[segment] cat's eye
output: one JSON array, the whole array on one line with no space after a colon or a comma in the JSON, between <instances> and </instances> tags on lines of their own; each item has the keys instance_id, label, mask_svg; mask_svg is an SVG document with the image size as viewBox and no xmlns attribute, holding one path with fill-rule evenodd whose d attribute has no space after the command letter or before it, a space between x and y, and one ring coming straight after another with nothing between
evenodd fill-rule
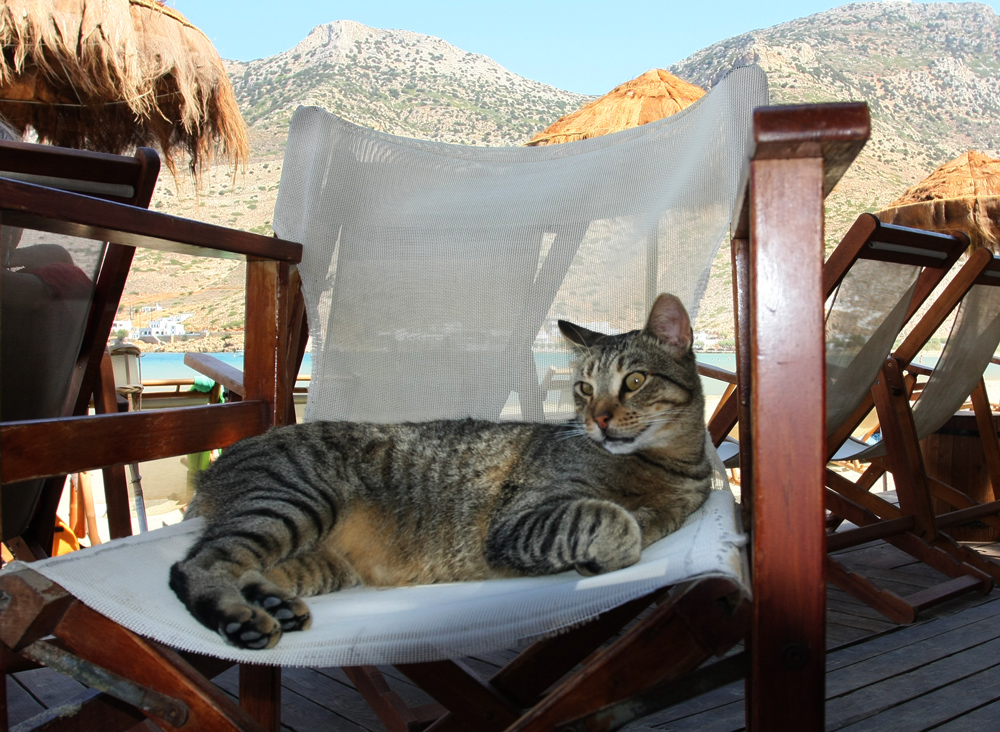
<instances>
[{"instance_id":1,"label":"cat's eye","mask_svg":"<svg viewBox=\"0 0 1000 732\"><path fill-rule=\"evenodd\" d=\"M580 394L584 396L592 396L594 392L594 388L592 384L585 382L577 382L577 389Z\"/></svg>"},{"instance_id":2,"label":"cat's eye","mask_svg":"<svg viewBox=\"0 0 1000 732\"><path fill-rule=\"evenodd\" d=\"M640 372L632 372L625 377L624 384L627 391L636 391L646 381L646 375Z\"/></svg>"}]
</instances>

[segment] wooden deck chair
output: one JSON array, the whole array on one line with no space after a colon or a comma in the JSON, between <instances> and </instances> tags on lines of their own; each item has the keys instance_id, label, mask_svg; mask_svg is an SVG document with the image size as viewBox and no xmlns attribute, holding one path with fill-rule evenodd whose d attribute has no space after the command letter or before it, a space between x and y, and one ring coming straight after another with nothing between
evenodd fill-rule
<instances>
[{"instance_id":1,"label":"wooden deck chair","mask_svg":"<svg viewBox=\"0 0 1000 732\"><path fill-rule=\"evenodd\" d=\"M883 367L870 397L876 407L883 440L872 447L849 440L839 448L836 457L871 461L871 465L855 483L828 469L829 503L831 512L856 524L859 528L838 532L827 539L831 550L882 538L947 575L950 580L907 597L877 588L872 582L833 563L831 573L837 584L897 622L913 622L920 610L969 591L988 592L1000 577L1000 565L948 536L948 527L980 519L1000 527L1000 500L979 504L961 491L927 475L919 442L941 427L973 394L984 429L983 445L989 462L1000 467L1000 456L982 375L1000 342L1000 260L984 249L975 251ZM911 406L911 390L903 375L925 344L956 309L955 321L936 368ZM899 507L868 490L886 469L892 471ZM935 516L931 497L942 500L954 509Z\"/></svg>"},{"instance_id":2,"label":"wooden deck chair","mask_svg":"<svg viewBox=\"0 0 1000 732\"><path fill-rule=\"evenodd\" d=\"M227 446L238 439L260 433L283 418L277 407L286 349L284 323L287 319L289 267L301 257L301 246L280 240L168 216L110 198L104 199L3 177L0 181L0 223L5 227L40 232L44 237L69 236L103 243L112 242L104 256L105 268L118 262L117 276L99 279L99 306L92 309L86 332L103 334L95 344L85 340L79 370L100 366L97 386L79 386L80 394L96 389L97 416L73 415L73 408L46 418L6 421L0 427L0 468L6 512L7 488L27 481L109 466L119 468L131 462L183 455L194 451ZM109 359L90 359L90 353L102 354L115 312L118 293L110 290L123 282L136 246L192 255L247 259L246 389L242 403L149 412L118 413ZM81 700L77 715L66 720L62 729L77 729L89 718L114 726L116 721L133 725L143 719L141 711L122 712L120 703L97 690L102 685L90 683L96 689ZM100 179L105 168L129 170L129 159L53 150L54 167L44 172L57 173L76 169L63 161L77 157L94 165L92 174ZM128 637L118 641L91 625L84 634L102 651L127 656ZM42 657L28 653L17 656L8 644L0 649L0 661L6 673L30 667ZM4 149L3 161L16 159L8 150L29 150L16 146ZM127 497L122 493L121 516L128 522ZM5 615L4 625L19 613ZM43 157L51 152L43 148L37 153ZM96 620L117 629L109 620ZM58 667L58 659L44 661ZM144 194L148 201L151 183Z\"/></svg>"},{"instance_id":3,"label":"wooden deck chair","mask_svg":"<svg viewBox=\"0 0 1000 732\"><path fill-rule=\"evenodd\" d=\"M870 128L867 107L855 104L766 109L756 112L749 173L733 226L746 311L741 330L742 354L749 360L741 392L752 397L754 410L745 416L753 446L755 484L743 486L753 505L753 605L741 584L726 576L699 577L668 592L645 591L566 633L539 640L491 680L477 679L456 659L461 645L447 646L437 660L400 662L400 667L443 705L410 712L362 666L352 665L349 674L395 729L422 729L434 715L433 729L614 729L707 682L749 673L748 726L754 729L823 729L823 566L821 477L825 446L824 424L820 418L825 381L811 377L822 358L822 201L864 143ZM165 728L278 729L278 668L247 668L241 679L241 700L250 715L235 708L179 655L99 614L45 576L60 560L50 560L32 569L21 566L0 575L0 590L5 594L0 639L9 649L79 672L94 663L116 674L100 683L128 705L91 703L85 710L116 709L116 722L127 723L135 706ZM195 409L239 419L260 411L258 393L276 394L281 368L267 377L247 370L243 402ZM157 551L163 529L91 550L111 580L122 546ZM506 382L508 393L525 384L520 337L500 339L515 377ZM460 328L390 331L373 336L428 341L470 334ZM693 676L687 674L714 653L750 633L748 650ZM653 599L662 602L604 650L592 652ZM513 405L487 379L491 395L475 403L498 411ZM287 353L287 339L269 338L279 367ZM378 148L364 140L352 149L359 157ZM694 108L675 122L699 127ZM367 159L376 165L394 157L385 150ZM339 252L337 266L350 264L350 248ZM765 431L758 426L779 421L784 428ZM787 297L796 308L772 307ZM282 415L274 400L269 402L276 421ZM139 413L124 417L149 420L156 416ZM51 631L59 641L40 641ZM4 455L12 444L4 433ZM571 148L548 155L573 155Z\"/></svg>"},{"instance_id":4,"label":"wooden deck chair","mask_svg":"<svg viewBox=\"0 0 1000 732\"><path fill-rule=\"evenodd\" d=\"M4 421L57 417L85 414L92 395L100 391L100 366L132 258L133 249L114 244L22 230L4 222L4 270L2 348L3 392L0 396L0 415ZM118 156L0 139L0 177L39 184L145 208L149 205L159 170L159 159L154 150L141 147L134 156ZM63 488L64 475L3 486L1 539L19 559L50 555L55 514ZM109 520L112 537L131 534L124 475L120 468L109 468L104 475L109 497ZM42 284L45 277L54 284Z\"/></svg>"}]
</instances>

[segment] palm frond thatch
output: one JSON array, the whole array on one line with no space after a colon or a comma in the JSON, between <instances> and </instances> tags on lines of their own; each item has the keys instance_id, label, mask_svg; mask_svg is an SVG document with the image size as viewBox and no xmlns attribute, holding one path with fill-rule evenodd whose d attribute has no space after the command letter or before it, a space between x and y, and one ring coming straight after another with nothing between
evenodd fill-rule
<instances>
[{"instance_id":1,"label":"palm frond thatch","mask_svg":"<svg viewBox=\"0 0 1000 732\"><path fill-rule=\"evenodd\" d=\"M171 170L175 170L173 154L178 150L188 153L192 171L197 171L219 148L233 163L244 164L249 152L248 134L221 60L208 38L182 15L154 0L5 0L0 7L0 41L4 47L0 65L0 115L20 133L33 127L40 140L56 145L120 153L139 145L158 146Z\"/></svg>"},{"instance_id":2,"label":"palm frond thatch","mask_svg":"<svg viewBox=\"0 0 1000 732\"><path fill-rule=\"evenodd\" d=\"M620 85L604 96L561 118L535 136L526 145L531 146L554 144L591 138L644 124L675 114L699 99L705 94L704 90L677 77L662 69L653 69L632 80Z\"/></svg>"},{"instance_id":3,"label":"palm frond thatch","mask_svg":"<svg viewBox=\"0 0 1000 732\"><path fill-rule=\"evenodd\" d=\"M944 164L877 214L884 222L938 231L962 231L969 235L974 246L986 246L995 252L1000 252L1000 161L977 151L970 151Z\"/></svg>"}]
</instances>

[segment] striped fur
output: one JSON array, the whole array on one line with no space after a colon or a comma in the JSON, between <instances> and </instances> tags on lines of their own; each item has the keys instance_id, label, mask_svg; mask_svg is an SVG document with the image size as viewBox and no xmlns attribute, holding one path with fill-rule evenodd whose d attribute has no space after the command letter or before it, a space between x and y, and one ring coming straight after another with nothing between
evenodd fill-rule
<instances>
[{"instance_id":1,"label":"striped fur","mask_svg":"<svg viewBox=\"0 0 1000 732\"><path fill-rule=\"evenodd\" d=\"M309 627L309 612L301 598L360 584L383 586L545 574L574 569L583 574L605 573L637 562L641 548L676 529L707 497L712 470L705 452L704 402L691 348L691 327L680 301L670 295L659 296L645 330L607 337L565 322L559 325L576 348L575 397L580 420L572 425L501 423L467 420L384 425L337 422L315 422L276 429L229 447L202 477L188 515L205 517L207 527L185 559L171 567L171 586L195 617L237 647L260 648L274 646L282 632Z\"/></svg>"}]
</instances>

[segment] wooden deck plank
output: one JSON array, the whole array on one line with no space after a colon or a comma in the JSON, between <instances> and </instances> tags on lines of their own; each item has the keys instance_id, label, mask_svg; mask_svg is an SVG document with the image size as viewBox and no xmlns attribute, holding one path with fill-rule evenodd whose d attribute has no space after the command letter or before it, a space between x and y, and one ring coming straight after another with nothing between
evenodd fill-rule
<instances>
[{"instance_id":1,"label":"wooden deck plank","mask_svg":"<svg viewBox=\"0 0 1000 732\"><path fill-rule=\"evenodd\" d=\"M45 710L45 707L12 676L7 676L6 682L8 718L10 729Z\"/></svg>"},{"instance_id":2,"label":"wooden deck plank","mask_svg":"<svg viewBox=\"0 0 1000 732\"><path fill-rule=\"evenodd\" d=\"M830 672L827 676L827 688L828 698L843 695L885 680L891 675L900 675L919 669L928 664L935 663L984 644L995 643L1000 645L1000 626L991 618L938 635L918 643L907 645L890 652Z\"/></svg>"},{"instance_id":3,"label":"wooden deck plank","mask_svg":"<svg viewBox=\"0 0 1000 732\"><path fill-rule=\"evenodd\" d=\"M966 626L987 618L996 618L1000 613L1000 593L993 591L993 601L976 606L961 613L919 622L910 626L897 626L894 631L857 645L836 651L828 656L827 663L828 674L837 669L863 661L911 644L919 643L952 630Z\"/></svg>"},{"instance_id":4,"label":"wooden deck plank","mask_svg":"<svg viewBox=\"0 0 1000 732\"><path fill-rule=\"evenodd\" d=\"M651 725L656 729L668 730L672 732L739 732L745 728L745 705L742 695L743 684L739 684L741 698L737 700L716 708L709 713L698 714L661 723L659 716L654 715L641 721L644 725Z\"/></svg>"},{"instance_id":5,"label":"wooden deck plank","mask_svg":"<svg viewBox=\"0 0 1000 732\"><path fill-rule=\"evenodd\" d=\"M903 673L880 663L881 679L827 701L827 730L837 730L883 713L888 710L924 695L928 695L983 670L995 667L997 659L1000 655L1000 638L953 655L949 654L945 657L916 668L907 669L904 662ZM852 667L847 673L853 672L854 679L861 679L860 668ZM997 693L995 678L993 693ZM965 682L960 687L964 695ZM856 686L856 682L852 679L851 686ZM959 696L953 689L952 695Z\"/></svg>"},{"instance_id":6,"label":"wooden deck plank","mask_svg":"<svg viewBox=\"0 0 1000 732\"><path fill-rule=\"evenodd\" d=\"M883 618L870 618L832 610L828 610L826 616L828 623L837 623L843 626L861 631L865 631L869 634L882 631L891 626L890 622Z\"/></svg>"},{"instance_id":7,"label":"wooden deck plank","mask_svg":"<svg viewBox=\"0 0 1000 732\"><path fill-rule=\"evenodd\" d=\"M21 685L42 704L47 708L58 705L82 693L87 688L75 680L45 667L16 673L16 678Z\"/></svg>"},{"instance_id":8,"label":"wooden deck plank","mask_svg":"<svg viewBox=\"0 0 1000 732\"><path fill-rule=\"evenodd\" d=\"M962 716L936 728L934 732L985 732L994 728L1000 718L1000 700L980 707Z\"/></svg>"},{"instance_id":9,"label":"wooden deck plank","mask_svg":"<svg viewBox=\"0 0 1000 732\"><path fill-rule=\"evenodd\" d=\"M962 721L965 729L969 729L967 720L961 717L967 712L979 710L983 705L996 699L998 694L997 675L999 663L972 675L961 678L961 683L925 693L905 703L846 727L836 727L828 725L827 730L842 730L846 732L910 732L935 728L941 723ZM998 718L994 716L987 725L977 728L983 730L996 729Z\"/></svg>"},{"instance_id":10,"label":"wooden deck plank","mask_svg":"<svg viewBox=\"0 0 1000 732\"><path fill-rule=\"evenodd\" d=\"M281 708L282 728L303 732L310 730L325 730L329 732L382 732L384 728L370 708L353 688L313 669L289 667L282 669L282 691ZM212 680L221 688L234 697L238 692L238 668L234 667Z\"/></svg>"},{"instance_id":11,"label":"wooden deck plank","mask_svg":"<svg viewBox=\"0 0 1000 732\"><path fill-rule=\"evenodd\" d=\"M863 618L869 620L877 620L888 626L896 625L886 619L881 613L837 588L833 586L828 586L827 603L827 609L853 617Z\"/></svg>"},{"instance_id":12,"label":"wooden deck plank","mask_svg":"<svg viewBox=\"0 0 1000 732\"><path fill-rule=\"evenodd\" d=\"M675 724L686 724L685 719L719 715L724 717L731 706L736 705L742 708L744 701L744 682L738 681L685 701L641 720L643 724L657 728L661 728L667 724L672 731Z\"/></svg>"}]
</instances>

